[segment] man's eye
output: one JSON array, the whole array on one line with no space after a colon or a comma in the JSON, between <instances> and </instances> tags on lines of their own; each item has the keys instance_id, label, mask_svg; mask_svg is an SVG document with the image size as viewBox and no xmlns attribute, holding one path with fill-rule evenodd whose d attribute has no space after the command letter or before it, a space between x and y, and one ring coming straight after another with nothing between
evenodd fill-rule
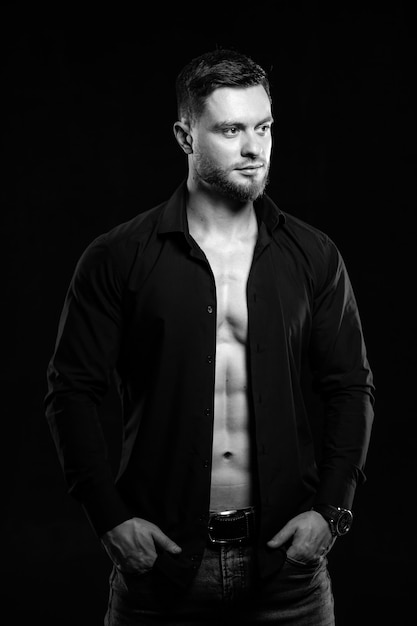
<instances>
[{"instance_id":1,"label":"man's eye","mask_svg":"<svg viewBox=\"0 0 417 626\"><path fill-rule=\"evenodd\" d=\"M260 130L261 134L265 134L269 132L271 128L271 125L269 124L265 124L260 127L259 128L259 132Z\"/></svg>"},{"instance_id":2,"label":"man's eye","mask_svg":"<svg viewBox=\"0 0 417 626\"><path fill-rule=\"evenodd\" d=\"M227 136L234 136L238 134L238 129L239 128L235 127L224 128L224 134Z\"/></svg>"}]
</instances>

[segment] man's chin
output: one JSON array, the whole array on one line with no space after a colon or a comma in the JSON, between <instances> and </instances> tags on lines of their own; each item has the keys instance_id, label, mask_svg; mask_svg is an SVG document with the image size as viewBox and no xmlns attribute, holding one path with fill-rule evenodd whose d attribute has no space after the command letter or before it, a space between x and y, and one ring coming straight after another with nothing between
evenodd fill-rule
<instances>
[{"instance_id":1,"label":"man's chin","mask_svg":"<svg viewBox=\"0 0 417 626\"><path fill-rule=\"evenodd\" d=\"M246 202L255 200L263 195L266 185L265 181L255 183L253 180L246 183L237 183L233 181L223 181L217 185L218 190L230 198L240 202Z\"/></svg>"},{"instance_id":2,"label":"man's chin","mask_svg":"<svg viewBox=\"0 0 417 626\"><path fill-rule=\"evenodd\" d=\"M254 201L263 195L266 186L264 182L260 183L251 183L246 185L242 185L236 186L236 196L240 198L243 201Z\"/></svg>"},{"instance_id":3,"label":"man's chin","mask_svg":"<svg viewBox=\"0 0 417 626\"><path fill-rule=\"evenodd\" d=\"M241 181L243 180L233 180L231 177L221 176L220 177L216 171L216 175L208 176L202 179L205 183L209 185L221 195L233 200L244 203L249 201L252 202L262 196L266 187L267 181L267 177L265 177L256 181L252 179Z\"/></svg>"}]
</instances>

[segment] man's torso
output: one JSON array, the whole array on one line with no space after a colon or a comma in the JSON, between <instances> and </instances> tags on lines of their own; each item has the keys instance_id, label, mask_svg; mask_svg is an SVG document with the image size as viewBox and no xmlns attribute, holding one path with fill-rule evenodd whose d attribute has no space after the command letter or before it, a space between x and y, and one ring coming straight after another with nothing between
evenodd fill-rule
<instances>
[{"instance_id":1,"label":"man's torso","mask_svg":"<svg viewBox=\"0 0 417 626\"><path fill-rule=\"evenodd\" d=\"M215 278L217 306L214 419L210 506L211 510L223 510L243 508L252 505L254 497L250 427L250 415L248 395L247 355L247 343L248 321L246 289L257 235L256 220L254 220L250 234L244 238L236 239L212 237L201 237L190 231L205 254Z\"/></svg>"}]
</instances>

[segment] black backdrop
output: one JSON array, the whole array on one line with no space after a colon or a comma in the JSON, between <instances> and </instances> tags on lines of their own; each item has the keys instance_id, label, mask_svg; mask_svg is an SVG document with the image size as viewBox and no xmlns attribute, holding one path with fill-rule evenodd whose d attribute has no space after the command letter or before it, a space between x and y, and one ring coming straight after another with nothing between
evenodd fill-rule
<instances>
[{"instance_id":1,"label":"black backdrop","mask_svg":"<svg viewBox=\"0 0 417 626\"><path fill-rule=\"evenodd\" d=\"M38 623L65 626L95 626L101 624L106 603L109 562L80 508L67 494L43 411L46 365L51 354L64 295L78 257L94 236L167 198L185 174L186 163L173 138L172 124L175 119L174 76L186 60L214 46L233 47L251 55L271 71L276 117L274 157L269 193L282 208L324 230L336 241L347 263L358 300L377 389L376 418L367 466L367 481L356 496L353 532L335 545L330 557L339 626L370 624L412 624L408 615L414 606L411 571L416 549L412 474L415 470L415 345L412 268L415 259L416 161L416 19L408 4L393 1L326 8L313 2L283 2L220 6L161 8L103 14L72 8L53 19L13 9L3 12L3 113L4 181L2 188L2 243L5 250L3 339L5 362L1 450L3 484L2 545L2 613L14 616L6 624ZM112 421L119 408L111 392L101 411L113 459L117 458L117 432Z\"/></svg>"}]
</instances>

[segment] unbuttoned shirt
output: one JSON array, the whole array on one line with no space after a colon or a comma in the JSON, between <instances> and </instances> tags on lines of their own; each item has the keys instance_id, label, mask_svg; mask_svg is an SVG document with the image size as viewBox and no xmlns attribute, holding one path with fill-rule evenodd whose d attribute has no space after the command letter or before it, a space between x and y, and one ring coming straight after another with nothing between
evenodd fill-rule
<instances>
[{"instance_id":1,"label":"unbuttoned shirt","mask_svg":"<svg viewBox=\"0 0 417 626\"><path fill-rule=\"evenodd\" d=\"M70 493L81 502L98 536L134 515L152 522L183 548L181 556L160 554L155 565L179 584L190 582L206 547L211 475L216 348L216 285L207 257L189 233L186 214L186 185L184 181L168 201L142 213L96 238L81 256L69 287L60 320L56 346L48 368L48 390L45 400L46 412ZM351 508L357 482L362 482L373 417L373 385L357 304L342 256L333 241L319 230L280 210L267 195L255 202L258 236L247 284L248 329L247 346L247 371L258 488L258 523L257 552L261 576L280 567L283 551L266 549L266 543L292 517L320 502ZM119 472L113 476L98 411L114 375L121 398L123 429ZM309 408L305 392L306 371L322 402L322 442L318 451L312 422L319 414Z\"/></svg>"}]
</instances>

